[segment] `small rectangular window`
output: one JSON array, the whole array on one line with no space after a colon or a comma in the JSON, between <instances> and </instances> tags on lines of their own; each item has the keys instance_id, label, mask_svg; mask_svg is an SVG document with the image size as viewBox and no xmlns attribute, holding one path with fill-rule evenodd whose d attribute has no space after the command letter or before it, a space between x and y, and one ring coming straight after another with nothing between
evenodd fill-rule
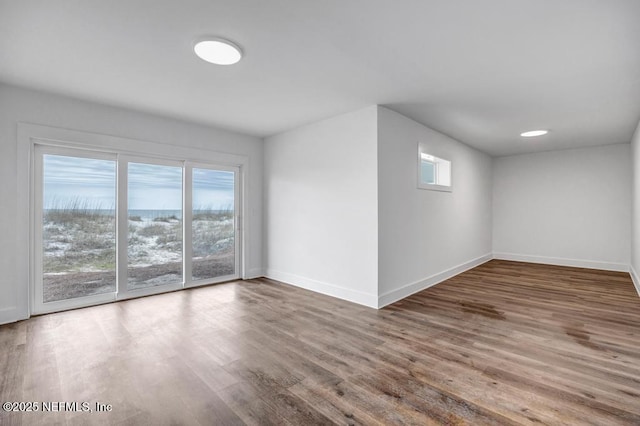
<instances>
[{"instance_id":1,"label":"small rectangular window","mask_svg":"<svg viewBox=\"0 0 640 426\"><path fill-rule=\"evenodd\" d=\"M451 161L440 158L428 153L421 147L419 147L418 166L418 188L443 191L452 191L451 172Z\"/></svg>"}]
</instances>

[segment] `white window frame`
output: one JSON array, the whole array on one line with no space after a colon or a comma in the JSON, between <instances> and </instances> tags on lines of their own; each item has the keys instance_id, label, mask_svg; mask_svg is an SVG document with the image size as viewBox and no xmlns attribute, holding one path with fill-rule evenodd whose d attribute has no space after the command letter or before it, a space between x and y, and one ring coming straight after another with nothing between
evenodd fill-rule
<instances>
[{"instance_id":1,"label":"white window frame","mask_svg":"<svg viewBox=\"0 0 640 426\"><path fill-rule=\"evenodd\" d=\"M31 241L33 248L33 279L31 285L33 289L31 302L34 313L43 313L77 308L90 305L115 301L115 292L111 292L55 301L44 303L43 298L44 289L43 282L43 270L44 252L42 244L43 240L43 183L43 159L45 155L53 155L114 161L116 168L116 176L114 176L116 183L115 193L116 199L116 254L118 249L117 215L118 211L118 164L116 154L87 150L80 150L52 145L38 143L34 144L34 161L33 210L32 214L33 218L32 229L33 240ZM116 293L117 291L117 283L118 263L116 258Z\"/></svg>"},{"instance_id":2,"label":"white window frame","mask_svg":"<svg viewBox=\"0 0 640 426\"><path fill-rule=\"evenodd\" d=\"M28 235L28 244L23 252L19 254L19 269L25 282L29 283L26 293L19 294L17 303L27 308L22 317L83 307L192 287L212 284L247 277L246 260L247 231L243 225L244 211L247 207L245 182L248 174L248 157L200 149L150 142L24 123L18 123L18 161L28 167L18 168L18 213L17 229L23 235ZM42 238L42 190L37 194L37 182L42 182L42 153L46 152L55 155L67 155L77 157L113 159L117 160L116 175L117 194L116 201L116 224L128 223L127 199L126 194L128 169L124 167L129 161L149 164L180 165L183 169L183 282L132 290L127 290L127 247L128 231L116 228L116 292L51 302L42 303L42 252L41 248ZM191 216L191 183L186 187L186 179L191 179L193 167L215 170L231 171L235 172L235 274L191 282L191 225L186 226L186 215ZM152 156L148 152L159 153Z\"/></svg>"},{"instance_id":3,"label":"white window frame","mask_svg":"<svg viewBox=\"0 0 640 426\"><path fill-rule=\"evenodd\" d=\"M430 190L444 192L453 192L453 162L444 157L434 153L431 149L419 143L418 145L417 166L417 187L420 189ZM432 162L434 166L434 175L436 183L425 183L422 179L422 166L423 156L429 156L435 158ZM438 184L440 168L440 161L445 161L449 163L449 179L450 185L446 185Z\"/></svg>"},{"instance_id":4,"label":"white window frame","mask_svg":"<svg viewBox=\"0 0 640 426\"><path fill-rule=\"evenodd\" d=\"M117 291L117 299L120 300L182 289L185 285L184 276L184 249L188 242L185 240L184 229L184 224L185 220L183 211L183 280L165 284L130 290L128 286L128 169L129 163L137 163L153 165L178 167L182 167L182 180L183 208L184 210L184 201L187 191L184 178L184 161L178 160L158 159L158 158L128 155L118 155L118 217L117 224L127 223L126 229L121 232L119 228L117 230L118 242L117 247L124 247L117 251L118 256L117 263L118 266L117 277L118 286Z\"/></svg>"},{"instance_id":5,"label":"white window frame","mask_svg":"<svg viewBox=\"0 0 640 426\"><path fill-rule=\"evenodd\" d=\"M233 172L234 176L234 251L235 255L234 274L218 277L211 279L192 280L192 244L185 245L184 260L184 275L186 279L185 288L197 287L211 284L213 279L214 282L222 282L232 280L238 278L241 267L242 239L238 237L243 233L242 227L241 200L242 174L239 167L219 166L213 167L209 164L193 162L185 162L185 182L188 178L192 189L193 168L202 169L215 170ZM192 222L193 206L192 200L193 190L185 192L185 204L183 212L184 223L188 217L188 226L184 226L185 238L188 231L190 243L192 241Z\"/></svg>"}]
</instances>

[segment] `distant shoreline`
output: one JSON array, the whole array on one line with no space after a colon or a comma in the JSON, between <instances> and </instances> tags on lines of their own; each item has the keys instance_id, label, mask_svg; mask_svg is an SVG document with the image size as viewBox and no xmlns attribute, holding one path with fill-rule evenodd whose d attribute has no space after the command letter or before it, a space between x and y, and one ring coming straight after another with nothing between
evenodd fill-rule
<instances>
[{"instance_id":1,"label":"distant shoreline","mask_svg":"<svg viewBox=\"0 0 640 426\"><path fill-rule=\"evenodd\" d=\"M131 209L127 211L129 217L137 216L143 219L154 219L160 217L169 217L174 216L179 219L182 219L182 209ZM198 213L219 214L229 212L229 209L194 209L194 212ZM94 214L105 215L115 215L115 209L93 209L89 210ZM60 209L53 208L49 209L44 209L45 214L50 212L63 211L67 211L67 209ZM86 208L81 210L86 211Z\"/></svg>"}]
</instances>

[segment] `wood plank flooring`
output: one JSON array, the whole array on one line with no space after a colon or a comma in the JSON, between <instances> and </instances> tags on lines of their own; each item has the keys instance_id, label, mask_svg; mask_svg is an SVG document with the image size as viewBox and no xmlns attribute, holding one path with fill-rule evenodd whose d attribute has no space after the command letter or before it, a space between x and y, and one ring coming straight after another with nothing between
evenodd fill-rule
<instances>
[{"instance_id":1,"label":"wood plank flooring","mask_svg":"<svg viewBox=\"0 0 640 426\"><path fill-rule=\"evenodd\" d=\"M76 424L223 425L247 424L278 425L377 424L553 424L640 425L640 301L628 274L494 260L434 287L378 311L264 279L236 282L48 315L0 327L0 401L88 402L93 412L72 411L16 413L0 412L0 425ZM95 412L95 402L112 405L111 412Z\"/></svg>"}]
</instances>

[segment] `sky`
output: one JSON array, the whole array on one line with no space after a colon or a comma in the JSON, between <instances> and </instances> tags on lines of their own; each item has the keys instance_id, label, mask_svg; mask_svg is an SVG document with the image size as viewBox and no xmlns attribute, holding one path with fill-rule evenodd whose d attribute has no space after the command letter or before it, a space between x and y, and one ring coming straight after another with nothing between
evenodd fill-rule
<instances>
[{"instance_id":1,"label":"sky","mask_svg":"<svg viewBox=\"0 0 640 426\"><path fill-rule=\"evenodd\" d=\"M52 155L44 155L44 209L71 207L75 203L84 208L111 209L115 207L116 177L116 161ZM180 210L182 205L182 167L156 165L137 163L129 163L128 168L128 210ZM217 209L234 208L234 172L193 168L193 205L195 209Z\"/></svg>"}]
</instances>

